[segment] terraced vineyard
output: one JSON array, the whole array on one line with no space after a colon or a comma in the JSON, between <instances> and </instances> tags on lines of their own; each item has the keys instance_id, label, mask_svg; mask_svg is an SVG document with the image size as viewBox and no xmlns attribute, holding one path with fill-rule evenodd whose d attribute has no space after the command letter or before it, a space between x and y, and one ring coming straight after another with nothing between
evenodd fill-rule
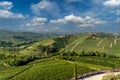
<instances>
[{"instance_id":1,"label":"terraced vineyard","mask_svg":"<svg viewBox=\"0 0 120 80\"><path fill-rule=\"evenodd\" d=\"M48 59L44 59L42 60L37 60L27 65L19 67L7 67L3 70L2 68L0 71L0 77L1 75L0 79L2 80L6 79L4 80L8 79L15 80L17 79L18 80L64 80L65 78L69 78L73 76L73 70L74 64L72 64L66 61L62 60L56 60ZM78 68L78 73L80 74L92 71L90 68L84 67L79 65L77 66Z\"/></svg>"},{"instance_id":2,"label":"terraced vineyard","mask_svg":"<svg viewBox=\"0 0 120 80\"><path fill-rule=\"evenodd\" d=\"M75 48L80 44L87 38L90 36L87 34L81 34L83 35L78 35L74 38L73 36L73 41L65 47L67 48L65 49L69 50L74 51Z\"/></svg>"},{"instance_id":3,"label":"terraced vineyard","mask_svg":"<svg viewBox=\"0 0 120 80\"><path fill-rule=\"evenodd\" d=\"M66 46L66 49L69 51L74 51L80 53L82 51L90 52L91 51L105 52L106 53L115 55L120 56L120 49L119 51L120 47L120 38L115 39L113 38L103 38L95 37L91 37L88 35L80 35L80 36L74 39L73 42Z\"/></svg>"},{"instance_id":4,"label":"terraced vineyard","mask_svg":"<svg viewBox=\"0 0 120 80\"><path fill-rule=\"evenodd\" d=\"M113 59L109 58L93 57L79 57L81 58L76 57L72 57L74 61L63 60L47 59L42 59L34 61L24 66L17 67L13 67L4 65L1 64L0 73L0 77L1 75L0 79L3 80L9 79L12 80L17 80L15 79L20 80L62 80L73 77L73 74L74 64L77 64L77 70L79 75L81 74L90 72L95 70L99 70L112 69L116 67L116 68L120 67L119 63L120 61L120 59L118 58Z\"/></svg>"}]
</instances>

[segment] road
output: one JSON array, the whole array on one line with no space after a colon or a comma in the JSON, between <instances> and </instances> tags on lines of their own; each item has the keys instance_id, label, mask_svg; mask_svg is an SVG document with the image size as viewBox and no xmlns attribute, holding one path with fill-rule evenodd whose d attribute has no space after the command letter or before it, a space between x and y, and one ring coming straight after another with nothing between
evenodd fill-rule
<instances>
[{"instance_id":1,"label":"road","mask_svg":"<svg viewBox=\"0 0 120 80\"><path fill-rule=\"evenodd\" d=\"M81 80L102 80L103 76L111 74L116 74L114 75L120 74L120 72L115 72L113 73L106 73L94 75L93 76L87 77L83 79L78 79Z\"/></svg>"}]
</instances>

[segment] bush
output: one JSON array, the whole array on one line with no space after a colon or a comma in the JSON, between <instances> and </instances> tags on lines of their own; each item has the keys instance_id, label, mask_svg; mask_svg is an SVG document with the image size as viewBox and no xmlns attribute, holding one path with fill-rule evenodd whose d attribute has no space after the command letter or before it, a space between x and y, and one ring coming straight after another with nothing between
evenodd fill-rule
<instances>
[{"instance_id":1,"label":"bush","mask_svg":"<svg viewBox=\"0 0 120 80\"><path fill-rule=\"evenodd\" d=\"M10 59L7 59L3 62L6 63L7 65L14 66L21 66L26 64L36 59L35 56L18 56L18 57Z\"/></svg>"},{"instance_id":2,"label":"bush","mask_svg":"<svg viewBox=\"0 0 120 80\"><path fill-rule=\"evenodd\" d=\"M114 58L118 58L120 57L113 55L104 53L96 52L92 52L94 51L88 52L83 51L79 54L80 58L82 56L98 56L103 57Z\"/></svg>"},{"instance_id":3,"label":"bush","mask_svg":"<svg viewBox=\"0 0 120 80\"><path fill-rule=\"evenodd\" d=\"M5 54L0 54L0 60L5 58Z\"/></svg>"}]
</instances>

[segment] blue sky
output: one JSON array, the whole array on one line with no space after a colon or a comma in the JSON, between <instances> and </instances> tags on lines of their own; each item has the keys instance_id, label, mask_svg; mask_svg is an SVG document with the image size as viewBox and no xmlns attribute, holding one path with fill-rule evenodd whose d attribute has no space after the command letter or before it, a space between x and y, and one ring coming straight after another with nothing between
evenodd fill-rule
<instances>
[{"instance_id":1,"label":"blue sky","mask_svg":"<svg viewBox=\"0 0 120 80\"><path fill-rule=\"evenodd\" d=\"M0 27L1 29L5 29L19 31L24 31L43 32L68 32L72 33L77 32L88 32L92 31L105 32L120 32L120 0L0 0Z\"/></svg>"}]
</instances>

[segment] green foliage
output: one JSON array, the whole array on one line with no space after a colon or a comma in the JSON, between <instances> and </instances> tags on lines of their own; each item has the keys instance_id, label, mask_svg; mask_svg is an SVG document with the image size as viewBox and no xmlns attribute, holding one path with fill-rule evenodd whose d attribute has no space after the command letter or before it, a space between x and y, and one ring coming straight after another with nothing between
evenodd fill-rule
<instances>
[{"instance_id":1,"label":"green foliage","mask_svg":"<svg viewBox=\"0 0 120 80\"><path fill-rule=\"evenodd\" d=\"M55 38L54 40L56 42L53 44L54 48L56 48L58 52L61 48L65 48L65 46L69 43L69 39L74 35L64 35L66 36L60 36L59 38Z\"/></svg>"},{"instance_id":2,"label":"green foliage","mask_svg":"<svg viewBox=\"0 0 120 80\"><path fill-rule=\"evenodd\" d=\"M70 60L75 61L71 58L75 56L75 57L79 57L90 56L95 56L100 57L113 58L120 58L118 56L107 54L106 53L94 52L93 51L89 52L82 51L81 53L77 53L74 51L69 52L68 50L68 52L64 52L59 55L59 59L60 59Z\"/></svg>"},{"instance_id":3,"label":"green foliage","mask_svg":"<svg viewBox=\"0 0 120 80\"><path fill-rule=\"evenodd\" d=\"M13 42L0 41L0 46L4 47L8 47L9 46L10 47L15 46Z\"/></svg>"},{"instance_id":4,"label":"green foliage","mask_svg":"<svg viewBox=\"0 0 120 80\"><path fill-rule=\"evenodd\" d=\"M120 80L120 74L119 74L117 76Z\"/></svg>"},{"instance_id":5,"label":"green foliage","mask_svg":"<svg viewBox=\"0 0 120 80\"><path fill-rule=\"evenodd\" d=\"M83 51L78 55L81 56L93 56L106 57L113 58L117 58L119 57L111 54L110 54L98 52L96 51L95 53L94 51L88 52Z\"/></svg>"},{"instance_id":6,"label":"green foliage","mask_svg":"<svg viewBox=\"0 0 120 80\"><path fill-rule=\"evenodd\" d=\"M114 34L108 33L94 33L90 36L94 37L105 38L111 38L109 39L114 38Z\"/></svg>"},{"instance_id":7,"label":"green foliage","mask_svg":"<svg viewBox=\"0 0 120 80\"><path fill-rule=\"evenodd\" d=\"M4 60L4 63L11 66L21 66L26 64L36 59L36 57L34 56L16 56L15 58L11 58Z\"/></svg>"},{"instance_id":8,"label":"green foliage","mask_svg":"<svg viewBox=\"0 0 120 80\"><path fill-rule=\"evenodd\" d=\"M39 46L39 49L43 52L41 53L46 53L44 52L49 53L53 53L57 52L56 48L55 48L50 45L46 46Z\"/></svg>"},{"instance_id":9,"label":"green foliage","mask_svg":"<svg viewBox=\"0 0 120 80\"><path fill-rule=\"evenodd\" d=\"M4 59L5 58L5 54L0 54L0 60Z\"/></svg>"},{"instance_id":10,"label":"green foliage","mask_svg":"<svg viewBox=\"0 0 120 80\"><path fill-rule=\"evenodd\" d=\"M78 56L78 54L77 53L73 51L74 52L65 52L60 54L58 58L61 59L67 60L71 60L72 62L72 58L70 57L74 56Z\"/></svg>"}]
</instances>

